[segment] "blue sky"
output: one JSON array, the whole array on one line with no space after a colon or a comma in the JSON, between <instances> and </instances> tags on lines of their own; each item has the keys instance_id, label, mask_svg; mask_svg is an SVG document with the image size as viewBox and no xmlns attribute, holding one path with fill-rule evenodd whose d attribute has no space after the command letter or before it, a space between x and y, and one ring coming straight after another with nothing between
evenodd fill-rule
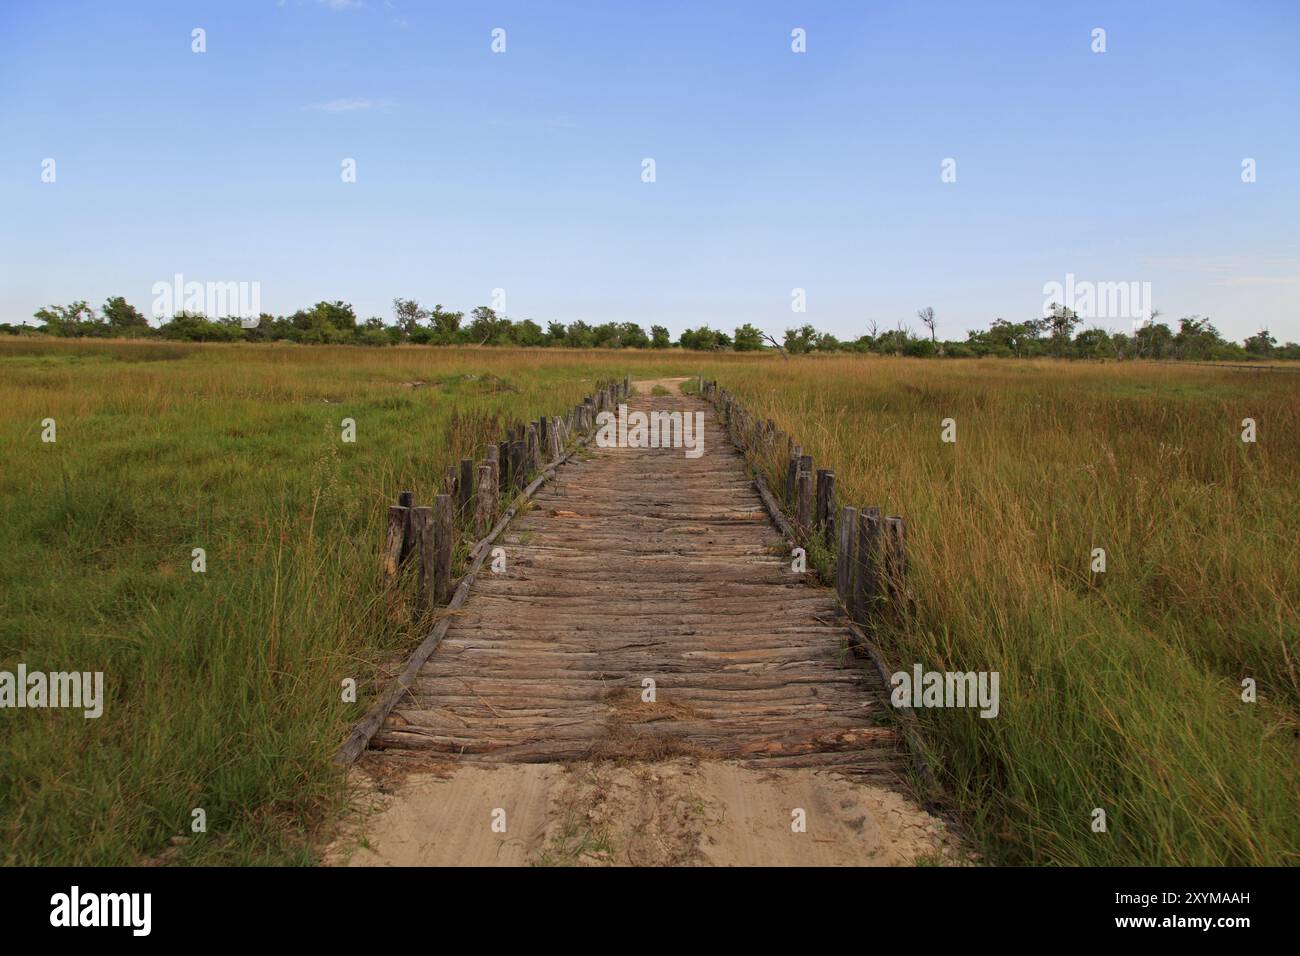
<instances>
[{"instance_id":1,"label":"blue sky","mask_svg":"<svg viewBox=\"0 0 1300 956\"><path fill-rule=\"evenodd\" d=\"M21 321L43 304L121 295L148 312L156 281L258 281L263 310L283 314L321 299L352 301L359 315L390 317L394 295L467 310L505 289L505 314L520 319L733 327L748 320L774 333L805 321L844 337L915 321L917 307L934 306L941 336L1042 312L1045 282L1146 282L1166 319L1199 312L1236 340L1266 324L1280 340L1300 338L1300 4L1295 2L701 2L416 3L412 0L75 3L5 1L0 12L0 320ZM807 53L791 52L793 28L806 30ZM791 312L794 288L806 289L807 313ZM1242 159L1256 160L1257 182L1242 183ZM490 51L492 29L506 30L506 52ZM193 28L206 30L206 53L191 52ZM343 159L356 160L357 182L341 181ZM956 159L956 182L940 180L944 159ZM40 181L45 158L56 160L56 182ZM1094 27L1106 30L1106 52L1092 52ZM655 159L656 182L641 182L645 157ZM1127 331L1128 319L1088 322Z\"/></svg>"}]
</instances>

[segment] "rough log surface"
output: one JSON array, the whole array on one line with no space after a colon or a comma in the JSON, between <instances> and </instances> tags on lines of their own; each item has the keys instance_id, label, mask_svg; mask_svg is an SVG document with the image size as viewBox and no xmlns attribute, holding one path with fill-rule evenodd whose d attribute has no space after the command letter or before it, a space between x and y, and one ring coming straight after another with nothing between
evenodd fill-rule
<instances>
[{"instance_id":1,"label":"rough log surface","mask_svg":"<svg viewBox=\"0 0 1300 956\"><path fill-rule=\"evenodd\" d=\"M787 544L769 521L755 485L710 405L690 395L653 396L644 382L628 403L631 410L705 412L704 455L692 460L678 449L595 448L569 461L497 541L507 552L506 573L479 572L473 592L451 619L444 638L369 745L398 759L416 753L456 762L541 762L608 758L648 759L683 754L742 761L754 767L830 767L891 783L902 778L908 759L890 720L887 688L878 674L852 661L852 636L832 590L808 584L791 570ZM655 684L655 701L642 700L647 679Z\"/></svg>"}]
</instances>

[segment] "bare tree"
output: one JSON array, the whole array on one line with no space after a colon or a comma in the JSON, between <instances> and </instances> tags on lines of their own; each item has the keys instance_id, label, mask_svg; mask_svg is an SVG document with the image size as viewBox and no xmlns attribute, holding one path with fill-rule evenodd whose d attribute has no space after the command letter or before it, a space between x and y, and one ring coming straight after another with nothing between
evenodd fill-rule
<instances>
[{"instance_id":1,"label":"bare tree","mask_svg":"<svg viewBox=\"0 0 1300 956\"><path fill-rule=\"evenodd\" d=\"M928 306L917 311L917 316L925 327L929 329L933 343L937 344L935 327L936 323L934 309Z\"/></svg>"},{"instance_id":2,"label":"bare tree","mask_svg":"<svg viewBox=\"0 0 1300 956\"><path fill-rule=\"evenodd\" d=\"M788 355L782 344L769 333L763 332L763 337L775 347L776 347L784 359L788 361Z\"/></svg>"}]
</instances>

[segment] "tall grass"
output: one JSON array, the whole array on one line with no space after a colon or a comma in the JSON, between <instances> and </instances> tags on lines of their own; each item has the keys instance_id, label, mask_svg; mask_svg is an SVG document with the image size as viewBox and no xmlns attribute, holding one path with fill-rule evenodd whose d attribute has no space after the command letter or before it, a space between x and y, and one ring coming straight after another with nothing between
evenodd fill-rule
<instances>
[{"instance_id":1,"label":"tall grass","mask_svg":"<svg viewBox=\"0 0 1300 956\"><path fill-rule=\"evenodd\" d=\"M426 502L448 463L481 454L505 424L569 408L602 376L712 375L798 438L820 467L834 468L842 500L906 515L917 618L884 638L894 664L1002 672L1002 713L989 721L964 711L922 711L934 762L992 862L1096 864L1295 863L1300 840L1297 762L1296 594L1300 400L1292 375L1156 365L1083 365L635 353L0 341L0 669L104 670L108 703L98 721L68 711L0 710L0 862L138 864L168 850L180 862L310 863L314 830L339 809L346 794L329 758L366 702L343 704L339 682L351 676L365 689L392 671L422 633L417 622L390 621L378 586L377 555L385 509L404 488ZM1090 579L1091 548L1107 549L1107 574ZM957 419L957 445L939 442L941 418ZM1239 441L1241 418L1257 419L1259 442ZM56 419L58 443L40 443L40 421ZM1259 702L1241 702L1242 678L1258 680ZM357 443L339 441L342 418L357 420ZM207 573L190 571L193 547L207 549ZM193 809L206 810L208 833L190 832ZM1093 808L1107 810L1107 833L1091 832Z\"/></svg>"},{"instance_id":2,"label":"tall grass","mask_svg":"<svg viewBox=\"0 0 1300 956\"><path fill-rule=\"evenodd\" d=\"M330 757L363 705L343 703L340 683L350 676L363 687L389 672L421 635L416 622L390 622L378 587L377 560L385 508L406 488L427 503L446 465L481 452L511 422L562 412L591 392L593 378L625 373L619 354L171 345L147 343L15 343L0 344L0 669L104 671L107 702L99 720L64 710L0 710L0 862L138 864L167 849L184 862L305 862L311 859L311 832L345 796ZM344 417L356 420L356 444L339 440ZM57 443L41 443L41 421L56 421ZM206 549L207 573L191 571L191 551ZM207 833L191 832L194 809L206 812Z\"/></svg>"},{"instance_id":3,"label":"tall grass","mask_svg":"<svg viewBox=\"0 0 1300 956\"><path fill-rule=\"evenodd\" d=\"M1150 364L954 363L833 358L718 367L717 376L755 413L795 435L819 467L833 468L842 503L877 504L908 519L910 573L918 604L915 620L881 638L895 666L1001 672L1001 715L987 720L965 710L921 711L936 763L992 861L1110 865L1295 864L1299 856L1297 625L1300 395L1294 376ZM1106 573L1090 575L1091 549L1106 549ZM1258 443L1241 441L1241 421L1257 421ZM944 418L956 419L957 443L940 441ZM1244 678L1258 682L1258 703L1242 701ZM1106 811L1106 832L1092 830L1094 808ZM779 487L785 463L771 461L771 476Z\"/></svg>"}]
</instances>

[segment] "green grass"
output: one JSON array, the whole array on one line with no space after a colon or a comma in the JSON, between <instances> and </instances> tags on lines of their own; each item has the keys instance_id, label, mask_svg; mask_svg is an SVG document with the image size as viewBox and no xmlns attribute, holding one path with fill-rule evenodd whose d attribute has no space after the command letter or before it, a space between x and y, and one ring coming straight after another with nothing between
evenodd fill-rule
<instances>
[{"instance_id":1,"label":"green grass","mask_svg":"<svg viewBox=\"0 0 1300 956\"><path fill-rule=\"evenodd\" d=\"M446 466L463 457L483 458L483 445L515 421L564 412L592 391L593 380L625 371L619 354L167 346L158 344L16 343L0 346L0 593L0 669L104 671L107 702L97 721L63 710L4 710L0 756L0 863L129 864L151 859L176 835L192 838L175 855L181 863L303 863L313 859L312 834L342 804L342 779L329 760L367 701L342 703L341 681L354 677L364 692L384 664L401 658L420 638L416 622L389 622L377 576L384 511L402 489L428 503ZM50 416L57 422L57 443L42 444L40 422ZM191 572L191 550L206 549L207 573ZM190 832L195 807L207 814L207 834ZM356 443L339 440L345 416L356 421Z\"/></svg>"},{"instance_id":2,"label":"green grass","mask_svg":"<svg viewBox=\"0 0 1300 956\"><path fill-rule=\"evenodd\" d=\"M1296 674L1300 560L1294 519L1300 512L1300 397L1290 376L1154 364L1118 365L829 359L715 368L715 376L755 414L792 433L818 466L834 469L841 504L876 504L907 519L910 578L918 603L916 619L879 637L895 667L1001 672L1002 715L986 721L970 711L924 710L919 713L940 774L992 862L1115 865L1255 865L1300 863L1300 802L1297 797L1300 690ZM784 487L784 449L764 463L774 488ZM1088 565L1093 547L1107 550L1107 573L1093 580ZM1241 442L1241 420L1250 416L1259 426L1255 445ZM1099 806L1108 814L1107 833L1092 833L1091 812ZM945 417L957 420L957 444L939 441ZM1241 681L1257 680L1259 702L1243 702Z\"/></svg>"},{"instance_id":3,"label":"green grass","mask_svg":"<svg viewBox=\"0 0 1300 956\"><path fill-rule=\"evenodd\" d=\"M380 677L420 639L419 623L389 620L376 569L385 509L403 489L428 502L447 464L475 457L511 423L571 409L602 378L713 377L797 438L819 466L834 468L842 503L874 503L906 517L917 619L882 638L893 663L1002 672L1002 715L987 721L965 712L920 713L937 769L990 862L1084 864L1295 864L1299 845L1297 627L1300 402L1292 376L1199 367L749 356L463 349L240 346L15 341L0 344L0 669L104 670L107 701L100 720L61 710L0 710L0 863L133 864L157 858L175 835L191 838L168 854L176 863L312 863L318 830L345 806L344 778L329 761ZM1106 547L1109 567L1099 586L1086 572L1091 547ZM352 677L364 690L358 704L341 702L341 681ZM939 442L941 418L957 418L958 444ZM1256 418L1260 441L1244 446L1239 421ZM1242 678L1258 680L1259 703L1240 702ZM40 442L41 419L57 419L58 443ZM1108 833L1090 832L1091 810L1107 809ZM192 548L207 549L207 573L190 571ZM206 810L208 833L190 833L192 809ZM342 418L356 419L357 443L340 442ZM784 463L771 461L773 489L783 486Z\"/></svg>"}]
</instances>

